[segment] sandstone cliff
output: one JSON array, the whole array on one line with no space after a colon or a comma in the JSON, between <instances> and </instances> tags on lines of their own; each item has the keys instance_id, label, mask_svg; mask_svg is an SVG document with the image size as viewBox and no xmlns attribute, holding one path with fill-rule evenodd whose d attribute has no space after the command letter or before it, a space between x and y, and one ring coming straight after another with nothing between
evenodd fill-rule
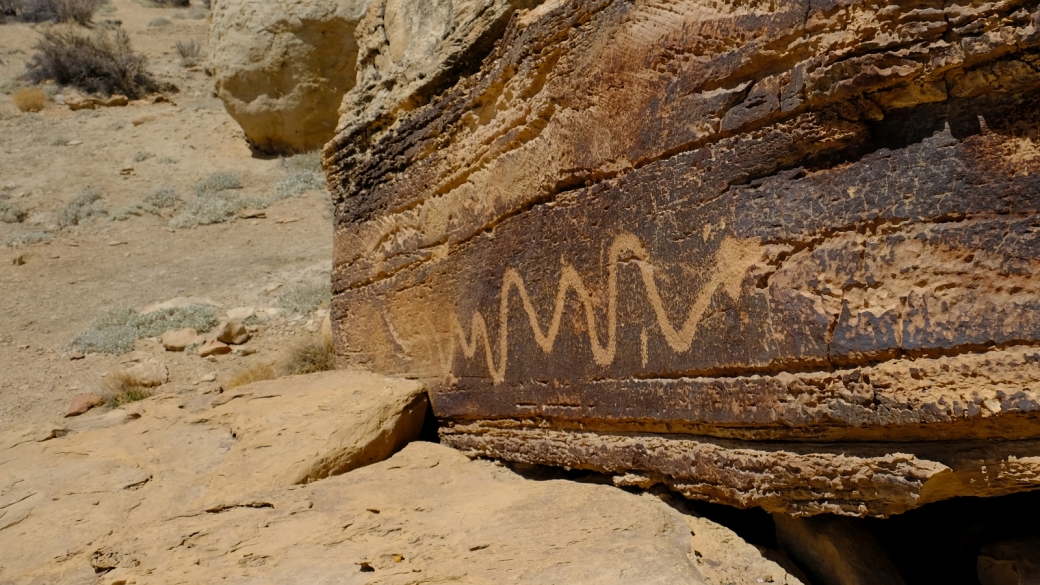
<instances>
[{"instance_id":1,"label":"sandstone cliff","mask_svg":"<svg viewBox=\"0 0 1040 585\"><path fill-rule=\"evenodd\" d=\"M334 328L341 360L390 373L410 372L431 379L433 411L448 421L443 440L472 454L614 472L619 484L667 483L687 496L787 513L885 516L956 495L994 495L1040 487L1040 225L1035 218L1040 201L1040 12L1037 1L898 3L881 8L858 0L793 0L741 3L584 0L547 3L516 16L481 69L365 144L345 121L324 153L336 204Z\"/></svg>"}]
</instances>

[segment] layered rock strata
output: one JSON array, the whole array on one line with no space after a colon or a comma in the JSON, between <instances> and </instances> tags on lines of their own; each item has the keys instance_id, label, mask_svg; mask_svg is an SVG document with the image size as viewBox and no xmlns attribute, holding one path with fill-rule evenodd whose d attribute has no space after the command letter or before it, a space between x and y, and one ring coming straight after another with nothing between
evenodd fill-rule
<instances>
[{"instance_id":1,"label":"layered rock strata","mask_svg":"<svg viewBox=\"0 0 1040 585\"><path fill-rule=\"evenodd\" d=\"M445 441L473 455L607 471L623 484L667 484L688 496L785 513L885 516L956 495L986 496L1040 488L1040 122L1040 2L904 2L883 7L855 0L729 3L587 0L549 3L516 15L481 70L410 114L365 149L345 130L325 148L326 164L336 203L333 328L341 361L427 378Z\"/></svg>"}]
</instances>

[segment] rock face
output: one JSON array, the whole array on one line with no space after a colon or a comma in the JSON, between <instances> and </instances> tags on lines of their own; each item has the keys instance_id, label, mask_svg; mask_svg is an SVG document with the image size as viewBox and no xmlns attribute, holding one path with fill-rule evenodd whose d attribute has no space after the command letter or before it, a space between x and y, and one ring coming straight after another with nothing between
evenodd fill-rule
<instances>
[{"instance_id":1,"label":"rock face","mask_svg":"<svg viewBox=\"0 0 1040 585\"><path fill-rule=\"evenodd\" d=\"M491 51L517 9L529 9L541 4L542 0L433 0L416 3L403 0L375 0L355 31L358 47L357 84L344 96L338 130L341 156L344 144L348 144L353 155L360 156L403 115L425 104L433 97L455 84L459 77L477 72L482 61Z\"/></svg>"},{"instance_id":2,"label":"rock face","mask_svg":"<svg viewBox=\"0 0 1040 585\"><path fill-rule=\"evenodd\" d=\"M893 4L881 10L860 0L729 3L583 0L545 3L513 20L482 68L431 103L408 114L364 151L346 124L324 152L336 203L333 322L339 359L389 373L411 372L428 378L444 441L471 454L605 471L634 486L664 482L688 496L783 513L884 516L957 495L989 496L1040 487L1040 115L1040 12L1036 1L981 4L964 0Z\"/></svg>"},{"instance_id":3,"label":"rock face","mask_svg":"<svg viewBox=\"0 0 1040 585\"><path fill-rule=\"evenodd\" d=\"M217 92L230 115L240 124L252 146L261 152L279 154L309 151L320 147L333 136L338 118L337 111L343 96L356 82L355 66L358 52L354 31L370 0L305 0L290 2L273 2L261 0L222 0L214 5L210 37L211 54L209 63L215 74Z\"/></svg>"},{"instance_id":4,"label":"rock face","mask_svg":"<svg viewBox=\"0 0 1040 585\"><path fill-rule=\"evenodd\" d=\"M610 486L558 480L530 481L491 461L473 461L447 446L414 442L385 461L392 449L371 450L418 433L426 401L419 383L354 372L339 372L265 382L234 389L235 393L152 398L92 419L94 423L43 434L27 427L0 431L0 583L125 584L226 583L475 583L702 584L721 575L736 585L763 583L797 585L801 583L730 531L706 519L683 513L651 495L634 495ZM329 477L350 467L327 464L334 459L372 465Z\"/></svg>"}]
</instances>

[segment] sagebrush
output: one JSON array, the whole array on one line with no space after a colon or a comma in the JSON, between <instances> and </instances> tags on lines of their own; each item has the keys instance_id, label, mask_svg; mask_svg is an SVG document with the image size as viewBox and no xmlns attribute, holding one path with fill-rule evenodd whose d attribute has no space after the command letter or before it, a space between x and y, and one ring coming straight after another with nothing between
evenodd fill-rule
<instances>
[{"instance_id":1,"label":"sagebrush","mask_svg":"<svg viewBox=\"0 0 1040 585\"><path fill-rule=\"evenodd\" d=\"M327 307L331 301L331 287L329 283L319 283L315 284L305 284L297 286L278 297L278 305L287 310L300 315L308 315L322 307Z\"/></svg>"},{"instance_id":2,"label":"sagebrush","mask_svg":"<svg viewBox=\"0 0 1040 585\"><path fill-rule=\"evenodd\" d=\"M102 196L101 190L94 188L87 190L67 203L58 213L58 220L59 226L64 227L76 226L90 218L100 216L107 216L107 211L99 202Z\"/></svg>"},{"instance_id":3,"label":"sagebrush","mask_svg":"<svg viewBox=\"0 0 1040 585\"><path fill-rule=\"evenodd\" d=\"M226 391L236 387L259 381L276 379L278 377L277 372L272 365L265 363L260 363L238 372L227 381L223 386Z\"/></svg>"},{"instance_id":4,"label":"sagebrush","mask_svg":"<svg viewBox=\"0 0 1040 585\"><path fill-rule=\"evenodd\" d=\"M95 11L103 4L105 0L0 0L0 16L26 22L42 22L49 21L62 23L71 22L87 25L91 22Z\"/></svg>"},{"instance_id":5,"label":"sagebrush","mask_svg":"<svg viewBox=\"0 0 1040 585\"><path fill-rule=\"evenodd\" d=\"M148 337L156 337L169 330L192 328L200 332L209 330L217 324L216 315L212 308L204 305L190 305L192 306L164 309L142 314L127 307L117 307L107 310L92 321L85 331L76 336L71 343L72 348L82 352L121 354L131 351L135 340Z\"/></svg>"},{"instance_id":6,"label":"sagebrush","mask_svg":"<svg viewBox=\"0 0 1040 585\"><path fill-rule=\"evenodd\" d=\"M24 221L28 215L26 211L14 204L2 201L0 201L0 222L9 223L20 223Z\"/></svg>"},{"instance_id":7,"label":"sagebrush","mask_svg":"<svg viewBox=\"0 0 1040 585\"><path fill-rule=\"evenodd\" d=\"M67 26L55 26L44 30L27 67L26 77L35 84L50 79L61 85L74 87L86 92L105 95L122 94L131 99L137 99L151 92L159 91L161 87L146 70L146 57L131 50L128 34L124 30L102 27L91 33L84 33Z\"/></svg>"}]
</instances>

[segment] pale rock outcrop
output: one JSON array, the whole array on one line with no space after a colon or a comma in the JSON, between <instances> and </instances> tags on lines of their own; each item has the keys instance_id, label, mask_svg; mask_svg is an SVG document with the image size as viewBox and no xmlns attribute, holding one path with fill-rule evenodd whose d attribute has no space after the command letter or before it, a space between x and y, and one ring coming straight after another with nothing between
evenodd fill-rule
<instances>
[{"instance_id":1,"label":"pale rock outcrop","mask_svg":"<svg viewBox=\"0 0 1040 585\"><path fill-rule=\"evenodd\" d=\"M344 96L337 134L348 137L354 152L362 151L404 114L426 104L431 98L453 86L460 77L475 72L503 34L509 21L518 10L525 10L538 6L544 0L433 0L422 2L410 2L406 0L374 0L355 32L358 46L357 69L357 85Z\"/></svg>"},{"instance_id":2,"label":"pale rock outcrop","mask_svg":"<svg viewBox=\"0 0 1040 585\"><path fill-rule=\"evenodd\" d=\"M733 533L704 518L684 513L649 494L634 495L608 485L555 480L532 481L492 461L472 460L445 446L416 441L382 462L358 454L388 457L392 448L371 449L417 435L426 403L420 383L345 371L252 384L228 393L154 397L95 418L96 424L42 433L27 426L0 431L0 583L141 584L206 583L433 583L704 584L709 582L801 584ZM346 461L372 464L334 477Z\"/></svg>"},{"instance_id":3,"label":"pale rock outcrop","mask_svg":"<svg viewBox=\"0 0 1040 585\"><path fill-rule=\"evenodd\" d=\"M343 96L355 84L357 52L354 31L370 0L297 0L290 2L259 0L222 0L214 5L210 35L211 56L208 63L215 75L217 92L230 115L239 123L252 146L261 152L283 154L315 150L331 138L337 123L337 111Z\"/></svg>"}]
</instances>

